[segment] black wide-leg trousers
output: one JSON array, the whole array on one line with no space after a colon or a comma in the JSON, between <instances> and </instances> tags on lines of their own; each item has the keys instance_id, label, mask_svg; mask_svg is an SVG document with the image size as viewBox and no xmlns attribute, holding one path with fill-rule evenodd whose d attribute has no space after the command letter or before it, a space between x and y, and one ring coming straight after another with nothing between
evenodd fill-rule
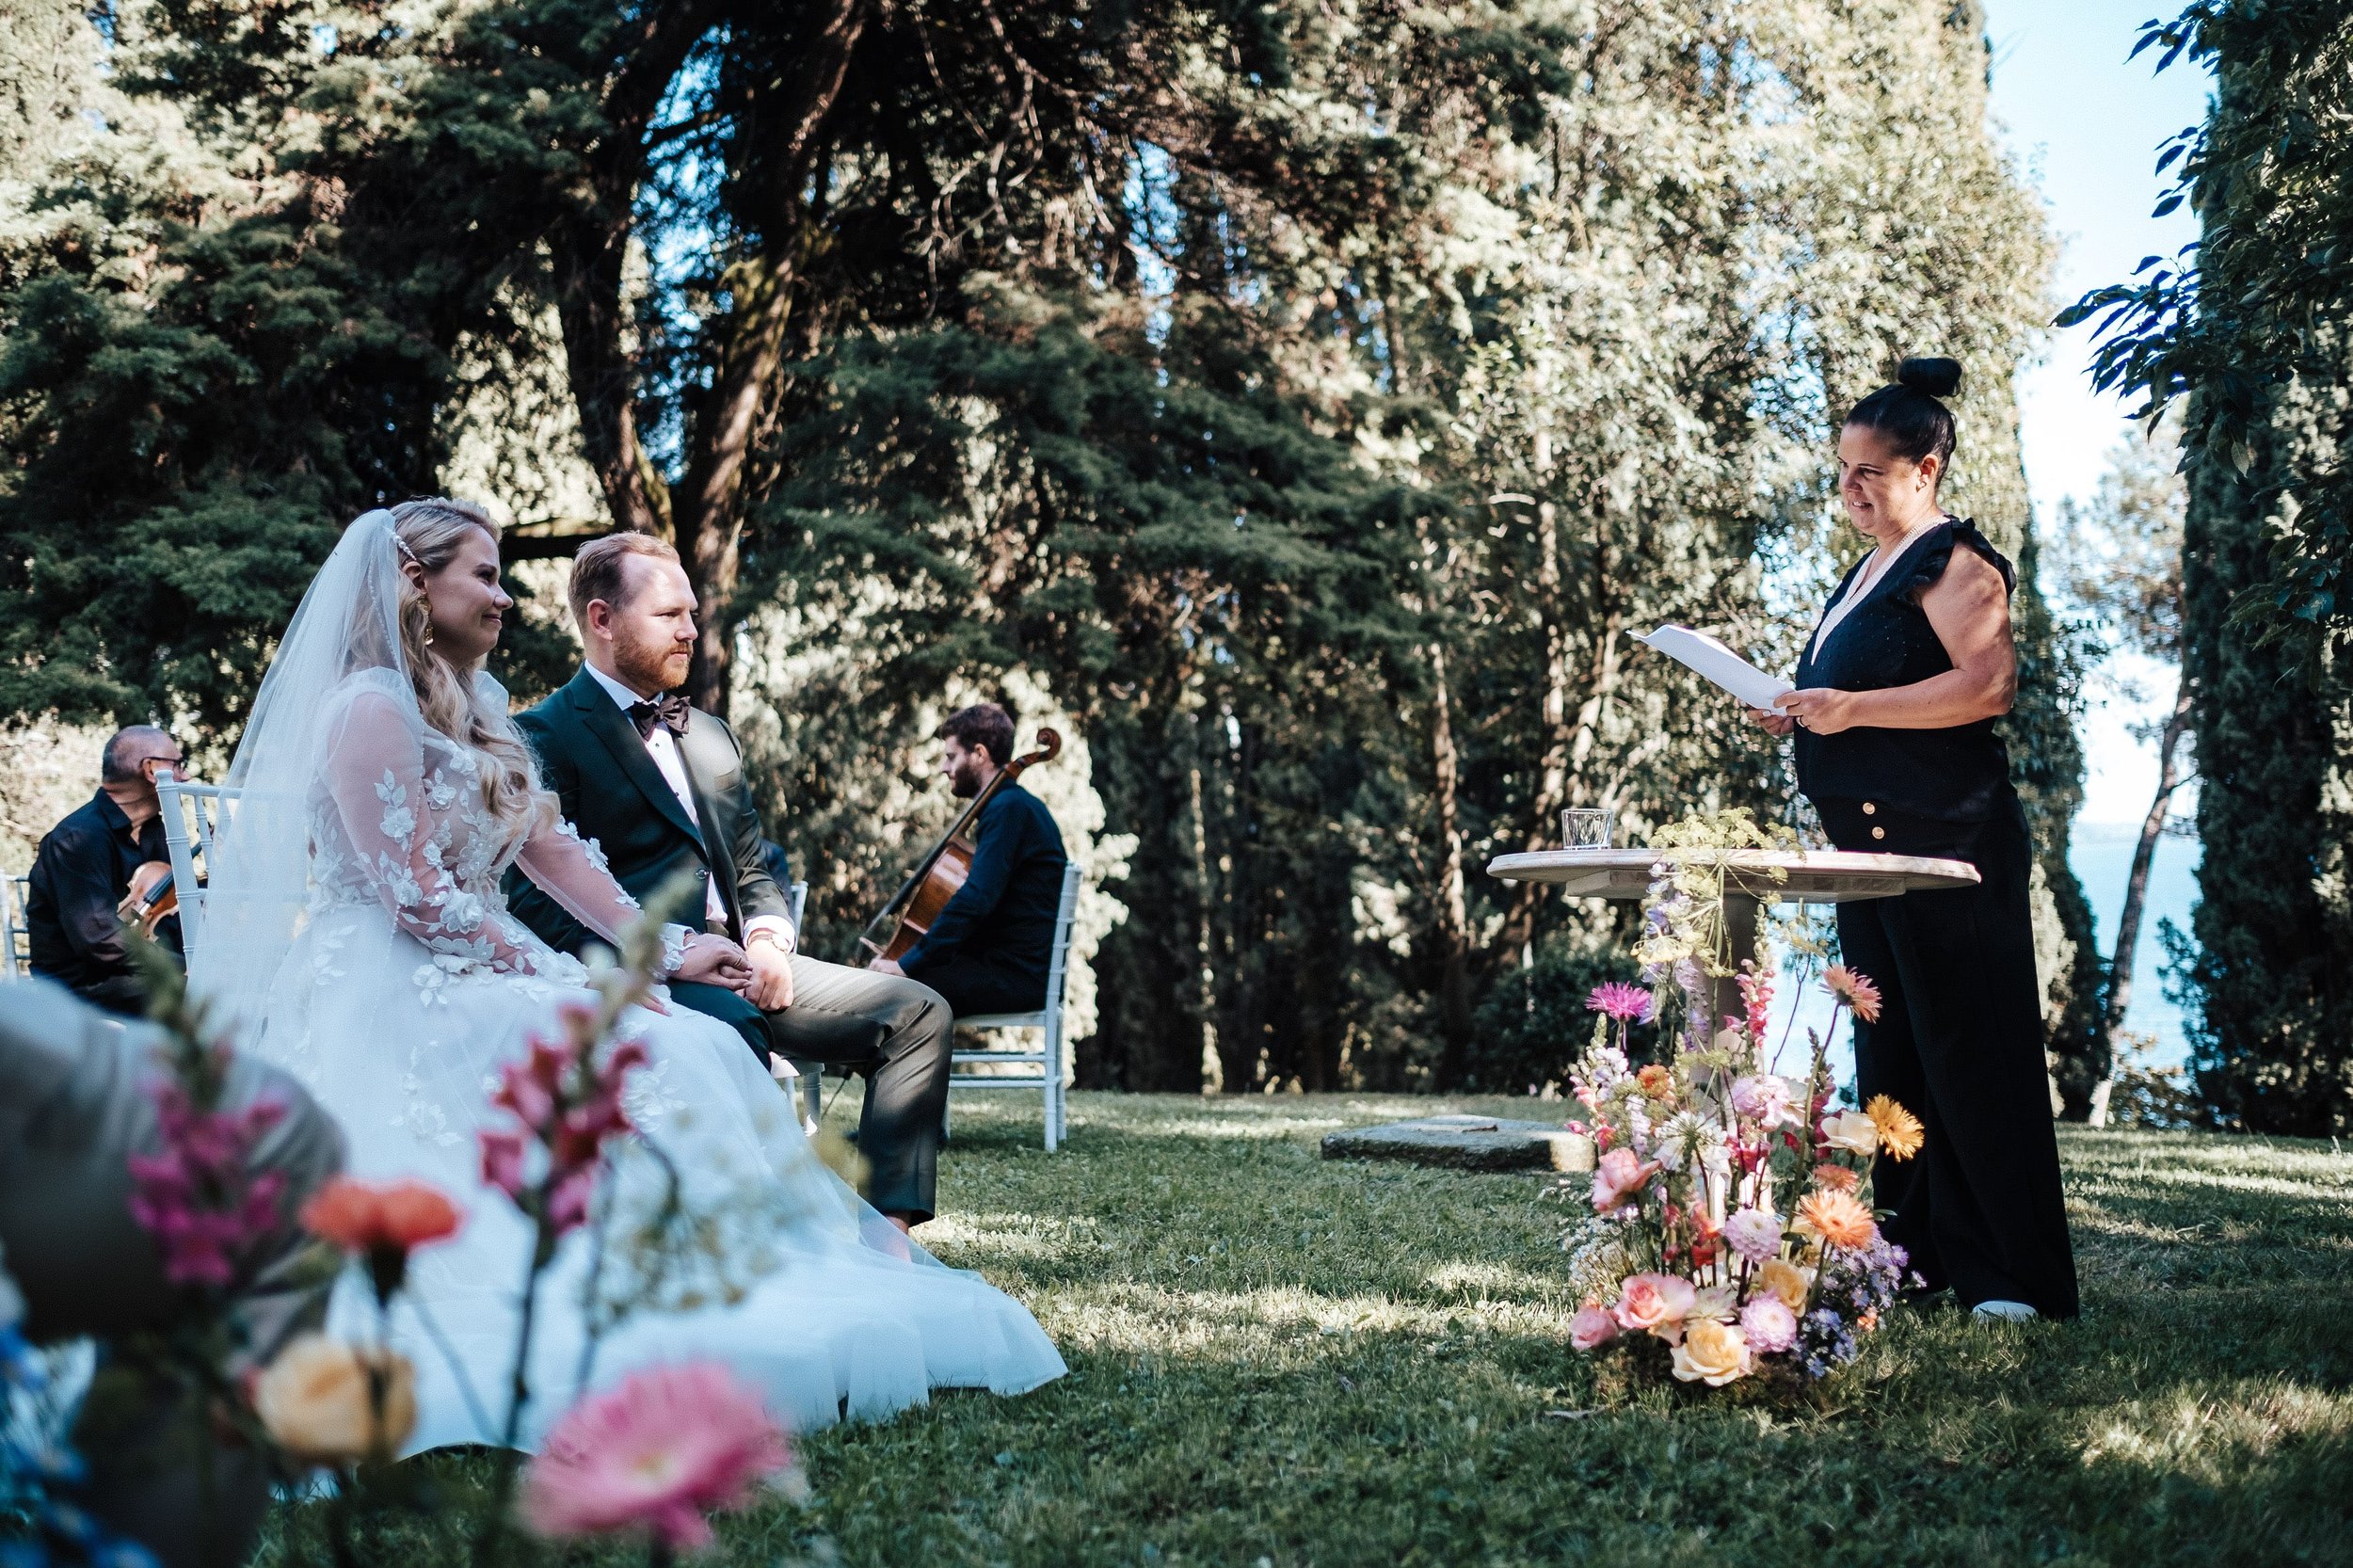
<instances>
[{"instance_id":1,"label":"black wide-leg trousers","mask_svg":"<svg viewBox=\"0 0 2353 1568\"><path fill-rule=\"evenodd\" d=\"M2030 846L2024 816L2013 795L1986 823L1954 824L1907 816L1877 802L1816 801L1817 811L1837 848L1961 859L1977 867L1978 886L1840 904L1838 924L1844 963L1876 982L1883 999L1880 1019L1855 1028L1858 1088L1865 1102L1882 1093L1913 1111L1925 1125L1925 1147L1909 1162L1878 1158L1872 1175L1878 1206L1895 1211L1883 1227L1932 1288L1949 1285L1965 1305L1996 1299L2025 1302L2048 1317L2074 1317L2078 1296L2051 1111L2029 904Z\"/></svg>"}]
</instances>

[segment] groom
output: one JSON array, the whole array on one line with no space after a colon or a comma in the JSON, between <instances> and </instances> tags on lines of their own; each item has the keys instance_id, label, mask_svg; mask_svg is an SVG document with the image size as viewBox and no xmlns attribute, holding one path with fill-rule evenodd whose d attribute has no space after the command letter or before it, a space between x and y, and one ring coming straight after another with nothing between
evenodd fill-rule
<instances>
[{"instance_id":1,"label":"groom","mask_svg":"<svg viewBox=\"0 0 2353 1568\"><path fill-rule=\"evenodd\" d=\"M671 983L672 1000L732 1026L764 1064L770 1050L855 1069L868 1078L858 1146L870 1168L867 1200L904 1229L932 1218L951 1060L952 1015L940 996L918 983L801 956L784 892L762 863L761 828L729 727L674 693L685 679L697 636L696 598L672 546L647 535L623 532L589 543L576 555L568 598L584 646L585 665L568 685L517 718L568 821L603 850L616 881L642 901L685 866L702 876L704 927L742 943L747 962L718 973L719 984ZM511 909L553 947L577 953L593 936L536 885L511 872L505 884Z\"/></svg>"}]
</instances>

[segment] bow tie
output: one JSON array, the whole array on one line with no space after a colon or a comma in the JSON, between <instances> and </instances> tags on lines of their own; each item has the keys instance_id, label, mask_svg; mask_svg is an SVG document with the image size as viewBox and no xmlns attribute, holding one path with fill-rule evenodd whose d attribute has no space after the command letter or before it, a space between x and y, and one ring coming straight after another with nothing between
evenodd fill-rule
<instances>
[{"instance_id":1,"label":"bow tie","mask_svg":"<svg viewBox=\"0 0 2353 1568\"><path fill-rule=\"evenodd\" d=\"M666 693L651 700L632 704L626 711L642 739L649 741L657 725L666 726L675 736L683 737L687 731L692 706L688 698L680 693Z\"/></svg>"}]
</instances>

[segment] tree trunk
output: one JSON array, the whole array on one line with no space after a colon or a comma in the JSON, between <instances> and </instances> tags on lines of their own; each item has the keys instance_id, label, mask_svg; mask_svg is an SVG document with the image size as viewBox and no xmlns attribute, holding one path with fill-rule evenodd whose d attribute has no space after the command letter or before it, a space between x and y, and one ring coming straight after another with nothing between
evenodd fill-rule
<instances>
[{"instance_id":1,"label":"tree trunk","mask_svg":"<svg viewBox=\"0 0 2353 1568\"><path fill-rule=\"evenodd\" d=\"M869 12L867 0L826 0L812 10L808 50L796 63L798 81L777 97L786 113L760 162L760 175L773 207L760 255L746 262L729 280L735 306L720 353L714 383L693 425L677 519L680 557L698 601L701 634L686 690L693 702L709 712L724 712L728 696L736 584L744 510L744 472L783 360L796 280L825 205L822 128L840 96Z\"/></svg>"},{"instance_id":2,"label":"tree trunk","mask_svg":"<svg viewBox=\"0 0 2353 1568\"><path fill-rule=\"evenodd\" d=\"M1471 1027L1468 919L1463 838L1459 818L1459 758L1452 731L1449 682L1443 644L1432 645L1434 689L1433 722L1433 787L1443 852L1436 895L1441 972L1439 993L1443 1048L1436 1087L1449 1091L1460 1084L1466 1071Z\"/></svg>"},{"instance_id":3,"label":"tree trunk","mask_svg":"<svg viewBox=\"0 0 2353 1568\"><path fill-rule=\"evenodd\" d=\"M717 352L714 385L696 408L686 437L685 474L674 491L666 487L645 452L634 424L638 370L627 349L621 277L632 232L632 206L653 150L651 118L708 21L699 6L652 7L648 34L607 100L610 131L592 156L589 179L596 195L588 210L551 233L568 367L586 453L617 527L672 536L697 598L703 632L686 690L709 712L725 708L744 504L744 473L781 365L800 265L824 200L821 176L815 203L804 195L822 164L821 131L838 101L870 11L870 0L828 0L811 9L808 48L795 63L795 80L762 101L764 125L756 168L772 210L761 231L761 249L731 274L732 314L707 325Z\"/></svg>"},{"instance_id":4,"label":"tree trunk","mask_svg":"<svg viewBox=\"0 0 2353 1568\"><path fill-rule=\"evenodd\" d=\"M2133 968L2154 851L2168 815L2170 799L2182 781L2178 750L2190 720L2191 696L2185 679L2177 687L2177 699L2160 736L2160 779L2136 845L2113 952L2108 968L2108 982L2102 1022L2102 1039L2108 1057L2106 1080L2113 1080L2117 1044L2131 1000Z\"/></svg>"}]
</instances>

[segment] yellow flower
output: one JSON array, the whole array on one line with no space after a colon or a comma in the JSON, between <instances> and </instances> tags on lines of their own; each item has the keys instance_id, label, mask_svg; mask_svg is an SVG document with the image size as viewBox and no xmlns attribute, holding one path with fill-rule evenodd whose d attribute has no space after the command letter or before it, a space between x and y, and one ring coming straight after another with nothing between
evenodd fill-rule
<instances>
[{"instance_id":1,"label":"yellow flower","mask_svg":"<svg viewBox=\"0 0 2353 1568\"><path fill-rule=\"evenodd\" d=\"M1857 1250L1869 1244L1878 1235L1877 1225L1870 1213L1855 1197L1843 1192L1825 1190L1807 1194L1800 1203L1800 1216L1828 1246Z\"/></svg>"},{"instance_id":2,"label":"yellow flower","mask_svg":"<svg viewBox=\"0 0 2353 1568\"><path fill-rule=\"evenodd\" d=\"M1924 1126L1915 1115L1886 1095L1873 1096L1864 1112L1875 1126L1881 1149L1897 1161L1908 1160L1919 1151L1924 1140Z\"/></svg>"},{"instance_id":3,"label":"yellow flower","mask_svg":"<svg viewBox=\"0 0 2353 1568\"><path fill-rule=\"evenodd\" d=\"M394 1451L413 1431L416 1420L413 1369L408 1359L393 1352L364 1352L321 1334L308 1334L291 1341L255 1383L253 1409L273 1438L293 1456L316 1463L340 1463ZM383 1374L381 1427L371 1408L370 1366L377 1367Z\"/></svg>"},{"instance_id":4,"label":"yellow flower","mask_svg":"<svg viewBox=\"0 0 2353 1568\"><path fill-rule=\"evenodd\" d=\"M1778 1297L1796 1314L1803 1314L1810 1283L1803 1271L1788 1261L1773 1257L1758 1267L1753 1283L1758 1289Z\"/></svg>"},{"instance_id":5,"label":"yellow flower","mask_svg":"<svg viewBox=\"0 0 2353 1568\"><path fill-rule=\"evenodd\" d=\"M1673 1349L1673 1376L1683 1381L1702 1381L1712 1386L1722 1386L1752 1370L1752 1356L1742 1329L1709 1319L1699 1319L1688 1323L1683 1342Z\"/></svg>"}]
</instances>

